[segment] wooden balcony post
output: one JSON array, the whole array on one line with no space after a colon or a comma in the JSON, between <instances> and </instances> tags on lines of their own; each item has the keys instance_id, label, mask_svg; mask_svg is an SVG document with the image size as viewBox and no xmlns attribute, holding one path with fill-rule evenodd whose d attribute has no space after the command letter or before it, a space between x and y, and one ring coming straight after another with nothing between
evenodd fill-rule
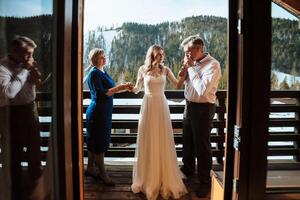
<instances>
[{"instance_id":1,"label":"wooden balcony post","mask_svg":"<svg viewBox=\"0 0 300 200\"><path fill-rule=\"evenodd\" d=\"M294 160L298 162L300 162L300 137L298 137L298 138L294 143L294 145L295 149L299 150L297 151L298 153L295 157L294 155ZM300 127L299 123L297 123L294 128L295 129L295 133L296 135L300 135ZM295 120L299 121L300 117L300 112L298 109L295 113ZM296 99L296 105L298 105L299 107L300 103L300 97L299 97L297 98Z\"/></svg>"},{"instance_id":2,"label":"wooden balcony post","mask_svg":"<svg viewBox=\"0 0 300 200\"><path fill-rule=\"evenodd\" d=\"M225 109L220 109L219 113L218 111L217 114L217 120L220 121L225 121L225 117L224 116L226 112L226 98L226 94L224 93L221 94L223 95L219 95L218 98L218 106L221 108L225 108ZM217 130L217 136L221 136L223 138L225 137L224 128L225 127L218 127ZM219 150L224 150L224 140L217 142L216 149ZM217 157L217 163L219 164L223 164L223 156L219 157Z\"/></svg>"}]
</instances>

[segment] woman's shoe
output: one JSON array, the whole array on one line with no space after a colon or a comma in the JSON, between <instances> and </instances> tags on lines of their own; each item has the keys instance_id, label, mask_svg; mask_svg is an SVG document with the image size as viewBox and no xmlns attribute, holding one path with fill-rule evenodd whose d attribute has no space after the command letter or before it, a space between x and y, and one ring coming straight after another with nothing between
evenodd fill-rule
<instances>
[{"instance_id":1,"label":"woman's shoe","mask_svg":"<svg viewBox=\"0 0 300 200\"><path fill-rule=\"evenodd\" d=\"M113 179L107 178L102 178L100 174L97 175L98 178L100 178L98 179L102 181L105 186L110 186L111 187L115 186L115 183L111 180Z\"/></svg>"},{"instance_id":2,"label":"woman's shoe","mask_svg":"<svg viewBox=\"0 0 300 200\"><path fill-rule=\"evenodd\" d=\"M111 179L109 180L104 181L102 178L102 182L103 180L104 185L112 187L116 186L115 185L115 184Z\"/></svg>"},{"instance_id":3,"label":"woman's shoe","mask_svg":"<svg viewBox=\"0 0 300 200\"><path fill-rule=\"evenodd\" d=\"M112 180L106 181L102 180L105 186L114 187L115 185L115 184Z\"/></svg>"},{"instance_id":4,"label":"woman's shoe","mask_svg":"<svg viewBox=\"0 0 300 200\"><path fill-rule=\"evenodd\" d=\"M102 154L96 155L95 161L95 165L99 168L99 175L98 173L99 179L103 182L105 186L115 186L115 184L112 180L107 174L105 170L104 163L104 153L100 153Z\"/></svg>"},{"instance_id":5,"label":"woman's shoe","mask_svg":"<svg viewBox=\"0 0 300 200\"><path fill-rule=\"evenodd\" d=\"M85 171L84 174L86 178L89 176L93 178L94 180L98 180L100 177L101 176L97 175L91 173L87 171Z\"/></svg>"}]
</instances>

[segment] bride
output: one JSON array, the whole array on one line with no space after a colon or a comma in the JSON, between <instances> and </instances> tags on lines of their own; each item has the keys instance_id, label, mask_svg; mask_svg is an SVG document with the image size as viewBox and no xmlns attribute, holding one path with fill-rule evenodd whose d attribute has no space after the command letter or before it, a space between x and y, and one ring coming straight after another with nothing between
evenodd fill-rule
<instances>
[{"instance_id":1,"label":"bride","mask_svg":"<svg viewBox=\"0 0 300 200\"><path fill-rule=\"evenodd\" d=\"M151 45L146 54L145 64L139 68L137 80L136 84L132 91L137 94L144 85L144 95L139 118L137 144L135 155L135 164L133 168L133 183L131 188L134 193L142 192L146 194L148 200L155 200L159 194L165 199L171 197L177 199L188 192L182 180L183 176L178 166L172 127L169 108L164 94L164 90L166 82L166 78L168 78L170 82L180 88L184 81L184 76L177 80L171 70L162 64L164 57L163 48L157 45Z\"/></svg>"}]
</instances>

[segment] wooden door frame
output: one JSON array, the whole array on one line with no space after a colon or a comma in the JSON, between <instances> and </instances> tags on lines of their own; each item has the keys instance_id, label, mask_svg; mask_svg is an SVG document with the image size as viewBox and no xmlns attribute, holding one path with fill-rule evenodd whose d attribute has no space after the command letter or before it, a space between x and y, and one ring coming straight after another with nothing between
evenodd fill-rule
<instances>
[{"instance_id":1,"label":"wooden door frame","mask_svg":"<svg viewBox=\"0 0 300 200\"><path fill-rule=\"evenodd\" d=\"M71 48L71 43L70 39L71 33L71 23L70 18L71 14L72 2L65 0L54 0L53 10L54 16L54 49L54 87L53 94L54 98L53 109L54 114L53 125L53 153L54 157L53 161L54 167L54 199L64 199L69 200L73 199L73 189L72 184L66 184L69 182L73 183L72 174L72 160L70 154L72 156L71 141L66 138L71 138L71 112L70 108L71 96L70 84L71 79L68 75L70 71L71 59L71 54L66 50Z\"/></svg>"},{"instance_id":2,"label":"wooden door frame","mask_svg":"<svg viewBox=\"0 0 300 200\"><path fill-rule=\"evenodd\" d=\"M236 118L237 86L237 58L236 60L238 54L237 43L238 32L237 27L237 19L238 19L236 11L237 9L238 0L228 0L228 19L227 28L228 32L227 37L228 66L227 91L227 110L225 143L225 152L224 150L225 158L224 165L223 188L223 193L224 199L231 199L232 197L233 176L234 154L234 146L233 148L234 140L234 126Z\"/></svg>"},{"instance_id":3,"label":"wooden door frame","mask_svg":"<svg viewBox=\"0 0 300 200\"><path fill-rule=\"evenodd\" d=\"M230 0L229 9L229 67L228 98L228 118L227 125L226 150L225 154L226 160L225 164L224 199L264 199L265 195L267 164L267 147L268 125L270 101L270 83L271 61L271 1L251 0ZM239 137L240 141L233 160L233 154L232 147L234 143L234 139L235 125L237 125L236 133L239 133ZM235 179L238 187L233 187L233 179Z\"/></svg>"},{"instance_id":4,"label":"wooden door frame","mask_svg":"<svg viewBox=\"0 0 300 200\"><path fill-rule=\"evenodd\" d=\"M239 186L237 189L238 199L263 199L265 192L267 163L266 159L267 153L267 138L269 110L270 84L271 48L271 1L251 0L253 1L244 1L239 9L238 4L239 0L229 0L229 6L228 27L229 31L228 38L228 59L229 64L228 79L228 99L227 126L224 173L224 199L232 199L234 163L234 150L233 146L234 136L234 125L237 124L242 127L240 130L241 135L240 152L241 158L237 165L239 165ZM72 145L72 150L73 168L72 175L67 175L72 177L74 181L72 195L75 189L79 189L74 198L79 194L79 199L83 199L83 186L82 173L83 169L82 150L82 74L82 49L83 27L83 0L73 0L73 11L71 15L71 35L65 32L66 35L70 36L72 45L70 58L72 67L77 66L75 70L65 71L64 75L72 74L73 80L66 80L68 87L72 88L70 96L64 96L64 101L72 100L75 106L68 105L71 113ZM239 34L237 29L239 18L241 23L241 34ZM241 102L240 106L241 110L236 106L238 102ZM242 44L242 48L238 48L238 43ZM243 70L239 71L237 70L243 65ZM243 77L240 81L238 85L238 77ZM239 65L238 58L242 58ZM239 36L244 38L238 41ZM238 16L239 10L242 15ZM67 192L71 190L66 189Z\"/></svg>"},{"instance_id":5,"label":"wooden door frame","mask_svg":"<svg viewBox=\"0 0 300 200\"><path fill-rule=\"evenodd\" d=\"M83 89L82 85L83 75L82 76L83 68L83 26L84 0L73 0L73 9L72 32L72 47L71 51L72 57L72 65L71 63L72 70L71 74L72 80L71 89L72 97L71 97L74 104L71 109L72 111L72 135L75 137L72 137L72 147L73 151L72 155L73 163L73 180L74 184L73 189L74 199L83 199L84 190L83 173L84 169L83 152L83 122L82 118L83 114Z\"/></svg>"},{"instance_id":6,"label":"wooden door frame","mask_svg":"<svg viewBox=\"0 0 300 200\"><path fill-rule=\"evenodd\" d=\"M53 55L54 63L53 75L54 79L53 84L53 133L53 143L54 187L53 191L54 199L63 199L68 200L79 199L83 199L83 185L82 174L83 170L82 143L82 48L83 26L83 0L54 0L53 10L54 16L54 30L53 35L54 45L53 47L54 51Z\"/></svg>"}]
</instances>

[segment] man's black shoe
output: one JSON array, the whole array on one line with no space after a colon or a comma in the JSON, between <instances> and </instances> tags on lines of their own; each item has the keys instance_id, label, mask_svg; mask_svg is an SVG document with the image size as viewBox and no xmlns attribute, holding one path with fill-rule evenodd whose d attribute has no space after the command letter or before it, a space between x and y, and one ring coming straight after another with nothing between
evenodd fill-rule
<instances>
[{"instance_id":1,"label":"man's black shoe","mask_svg":"<svg viewBox=\"0 0 300 200\"><path fill-rule=\"evenodd\" d=\"M200 191L196 191L196 196L199 198L204 198L208 196L209 192L209 190L198 190Z\"/></svg>"},{"instance_id":2,"label":"man's black shoe","mask_svg":"<svg viewBox=\"0 0 300 200\"><path fill-rule=\"evenodd\" d=\"M193 171L189 171L187 170L182 166L180 169L183 174L187 177L190 177L194 175L194 172Z\"/></svg>"},{"instance_id":3,"label":"man's black shoe","mask_svg":"<svg viewBox=\"0 0 300 200\"><path fill-rule=\"evenodd\" d=\"M205 184L200 184L199 190L196 191L196 195L197 197L202 198L207 197L211 189L211 184L209 183Z\"/></svg>"}]
</instances>

